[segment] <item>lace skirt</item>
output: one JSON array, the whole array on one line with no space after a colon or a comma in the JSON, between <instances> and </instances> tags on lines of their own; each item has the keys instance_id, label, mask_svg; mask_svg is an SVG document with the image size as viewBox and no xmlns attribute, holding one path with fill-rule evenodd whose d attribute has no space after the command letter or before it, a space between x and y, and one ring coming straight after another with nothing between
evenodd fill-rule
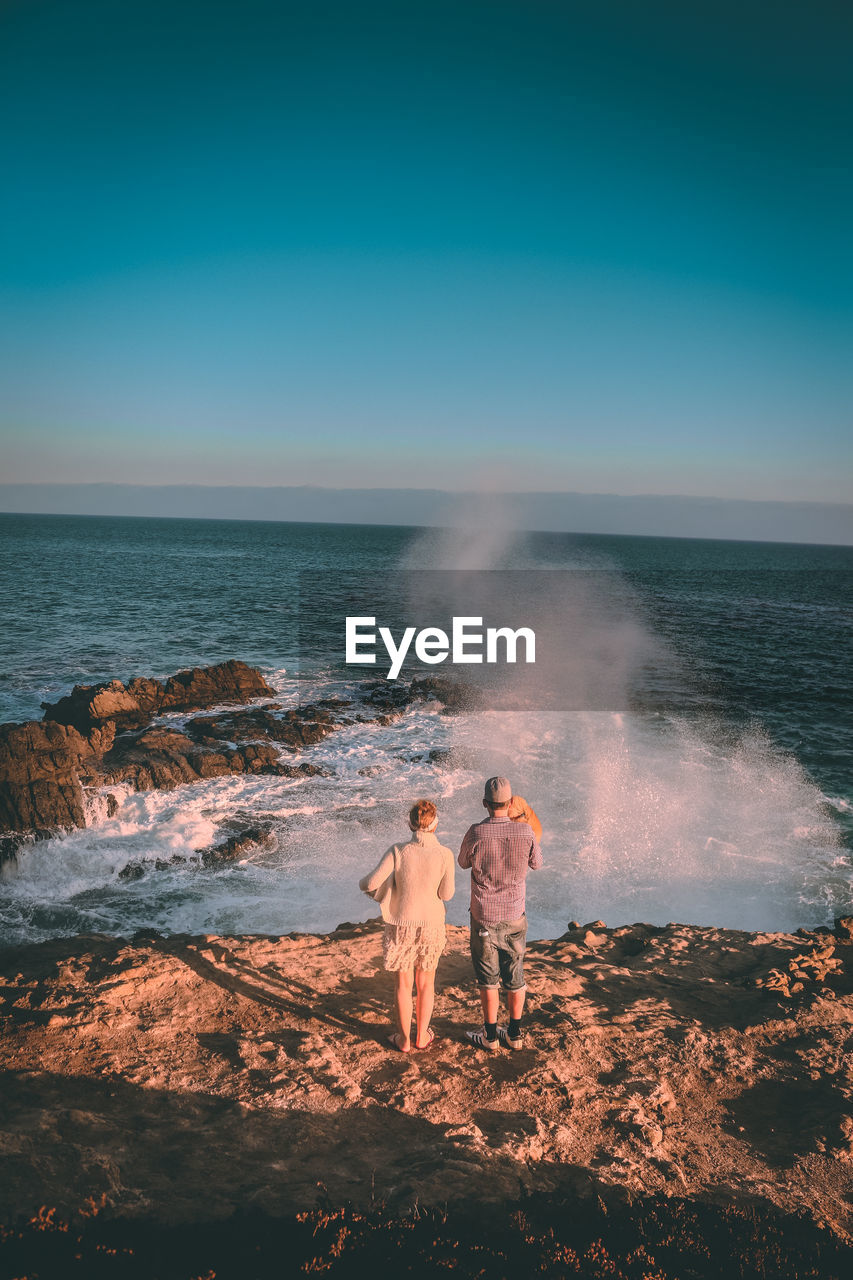
<instances>
[{"instance_id":1,"label":"lace skirt","mask_svg":"<svg viewBox=\"0 0 853 1280\"><path fill-rule=\"evenodd\" d=\"M385 923L383 938L383 956L385 970L393 971L420 969L425 970L435 970L445 947L446 939L445 925L410 925Z\"/></svg>"}]
</instances>

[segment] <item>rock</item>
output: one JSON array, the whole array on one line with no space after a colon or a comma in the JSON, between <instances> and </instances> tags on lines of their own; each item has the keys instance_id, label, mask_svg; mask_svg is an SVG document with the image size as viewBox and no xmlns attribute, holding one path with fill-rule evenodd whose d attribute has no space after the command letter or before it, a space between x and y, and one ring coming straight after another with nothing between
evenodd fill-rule
<instances>
[{"instance_id":1,"label":"rock","mask_svg":"<svg viewBox=\"0 0 853 1280\"><path fill-rule=\"evenodd\" d=\"M202 742L227 741L275 741L296 749L311 745L321 740L341 724L351 722L346 720L335 720L328 709L313 705L289 710L282 716L277 716L264 707L240 712L228 712L209 717L195 717L186 725L186 732Z\"/></svg>"},{"instance_id":2,"label":"rock","mask_svg":"<svg viewBox=\"0 0 853 1280\"><path fill-rule=\"evenodd\" d=\"M236 861L252 848L270 848L276 841L271 827L251 827L231 836L223 842L197 851L201 856L202 865L206 867L217 867Z\"/></svg>"},{"instance_id":3,"label":"rock","mask_svg":"<svg viewBox=\"0 0 853 1280\"><path fill-rule=\"evenodd\" d=\"M831 933L823 936L820 941L807 950L801 950L789 960L785 972L775 967L763 975L758 975L755 980L755 986L779 992L786 997L805 991L807 983L822 983L829 975L839 975L843 968L842 960L834 955L835 939ZM797 931L803 939L810 940L815 935Z\"/></svg>"},{"instance_id":4,"label":"rock","mask_svg":"<svg viewBox=\"0 0 853 1280\"><path fill-rule=\"evenodd\" d=\"M169 677L164 685L153 679L135 678L126 685L118 680L91 686L75 686L70 694L53 704L43 703L44 719L72 726L85 733L106 721L113 721L119 728L140 727L156 715L169 711L196 710L227 702L246 703L257 697L271 697L275 694L258 671L239 661L233 660L207 668L194 668Z\"/></svg>"},{"instance_id":5,"label":"rock","mask_svg":"<svg viewBox=\"0 0 853 1280\"><path fill-rule=\"evenodd\" d=\"M853 942L853 916L847 916L845 917L837 917L834 922L834 929L835 933L839 939L845 942Z\"/></svg>"},{"instance_id":6,"label":"rock","mask_svg":"<svg viewBox=\"0 0 853 1280\"><path fill-rule=\"evenodd\" d=\"M159 681L152 678L137 677L130 680L127 687L128 691L136 700L144 716L144 722L148 721L159 712L164 692L164 687Z\"/></svg>"},{"instance_id":7,"label":"rock","mask_svg":"<svg viewBox=\"0 0 853 1280\"><path fill-rule=\"evenodd\" d=\"M135 881L143 878L145 871L144 865L141 862L133 861L126 864L119 872L117 878L122 881Z\"/></svg>"},{"instance_id":8,"label":"rock","mask_svg":"<svg viewBox=\"0 0 853 1280\"><path fill-rule=\"evenodd\" d=\"M257 670L238 660L231 660L208 668L196 668L178 673L167 680L158 711L179 711L205 708L225 702L238 702L244 704L258 697L274 697L275 693Z\"/></svg>"},{"instance_id":9,"label":"rock","mask_svg":"<svg viewBox=\"0 0 853 1280\"><path fill-rule=\"evenodd\" d=\"M320 776L328 777L333 776L333 771L323 767L307 762L301 762L295 765L287 764L280 764L277 771L279 775L290 778Z\"/></svg>"},{"instance_id":10,"label":"rock","mask_svg":"<svg viewBox=\"0 0 853 1280\"><path fill-rule=\"evenodd\" d=\"M82 733L89 733L91 729L109 720L123 724L142 724L146 718L138 701L118 679L104 684L88 686L84 685L74 686L71 693L54 704L41 703L45 720L74 727Z\"/></svg>"},{"instance_id":11,"label":"rock","mask_svg":"<svg viewBox=\"0 0 853 1280\"><path fill-rule=\"evenodd\" d=\"M234 749L211 750L179 731L157 726L138 734L121 735L100 764L102 782L130 784L135 790L159 789L168 790L203 779L243 773L262 773L280 775L285 772L274 749L267 744L250 744Z\"/></svg>"},{"instance_id":12,"label":"rock","mask_svg":"<svg viewBox=\"0 0 853 1280\"><path fill-rule=\"evenodd\" d=\"M127 687L117 680L90 686L75 686L71 693L53 704L44 704L44 721L0 725L0 833L24 833L40 838L60 830L86 826L83 786L96 787L112 782L130 783L135 789L167 788L229 773L284 773L275 751L263 744L224 749L216 742L213 752L172 729L144 728L153 715L165 710L203 707L224 701L240 702L274 693L259 673L241 662L232 661L208 668L198 668L169 677L164 686L155 680L135 679ZM311 711L307 726L295 715L284 735L294 742L317 740L328 728L312 729L313 721L330 717L328 710ZM118 805L114 796L107 796L106 813L112 817ZM0 861L15 855L13 843L4 844Z\"/></svg>"},{"instance_id":13,"label":"rock","mask_svg":"<svg viewBox=\"0 0 853 1280\"><path fill-rule=\"evenodd\" d=\"M151 870L160 871L168 870L175 866L186 865L187 859L179 855L175 855L167 860L158 858L151 862L132 861L119 871L117 878L122 881L135 881L143 878L147 871Z\"/></svg>"},{"instance_id":14,"label":"rock","mask_svg":"<svg viewBox=\"0 0 853 1280\"><path fill-rule=\"evenodd\" d=\"M51 723L30 722L23 724L0 724L0 832L32 832L38 829L72 828L84 825L83 792L78 773L91 760L93 753L91 741L72 727Z\"/></svg>"},{"instance_id":15,"label":"rock","mask_svg":"<svg viewBox=\"0 0 853 1280\"><path fill-rule=\"evenodd\" d=\"M789 965L790 971L795 978L817 982L823 981L828 975L839 971L842 967L842 961L834 955L835 943L835 938L831 934L817 944L807 953L800 956Z\"/></svg>"},{"instance_id":16,"label":"rock","mask_svg":"<svg viewBox=\"0 0 853 1280\"><path fill-rule=\"evenodd\" d=\"M365 681L361 686L361 695L365 703L392 715L392 718L401 715L412 699L411 687L399 681Z\"/></svg>"},{"instance_id":17,"label":"rock","mask_svg":"<svg viewBox=\"0 0 853 1280\"><path fill-rule=\"evenodd\" d=\"M487 700L483 692L474 686L448 678L435 676L412 679L408 694L407 701L430 700L440 701L443 705L445 712L450 713L476 709L487 705Z\"/></svg>"},{"instance_id":18,"label":"rock","mask_svg":"<svg viewBox=\"0 0 853 1280\"><path fill-rule=\"evenodd\" d=\"M278 747L284 746L295 752L310 748L339 727L368 718L379 725L392 722L413 701L440 696L447 711L471 705L472 691L456 682L431 676L408 685L383 681L366 683L356 704L333 697L282 712L279 704L192 717L182 730L150 722L165 712L205 709L222 703L245 703L256 697L270 698L274 693L259 672L238 660L180 672L164 681L145 678L78 686L54 704L44 703L44 721L0 726L0 838L23 834L37 838L62 830L86 825L83 789L122 783L136 790L167 789L229 774L269 774L293 778L328 772L306 760L295 765L281 763ZM12 844L0 848L0 860L14 856ZM117 801L107 796L106 816L115 814Z\"/></svg>"},{"instance_id":19,"label":"rock","mask_svg":"<svg viewBox=\"0 0 853 1280\"><path fill-rule=\"evenodd\" d=\"M22 841L13 837L6 836L0 838L0 869L7 861L15 861L17 852Z\"/></svg>"},{"instance_id":20,"label":"rock","mask_svg":"<svg viewBox=\"0 0 853 1280\"><path fill-rule=\"evenodd\" d=\"M853 1117L845 1115L840 1118L839 1128L842 1140L839 1145L834 1148L832 1153L836 1158L848 1163L853 1163Z\"/></svg>"}]
</instances>

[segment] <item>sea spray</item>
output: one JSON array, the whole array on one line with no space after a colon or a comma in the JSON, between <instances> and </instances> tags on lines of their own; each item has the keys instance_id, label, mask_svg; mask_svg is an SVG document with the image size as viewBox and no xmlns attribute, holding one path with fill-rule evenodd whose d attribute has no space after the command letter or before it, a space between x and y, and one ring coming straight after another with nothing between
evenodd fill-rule
<instances>
[{"instance_id":1,"label":"sea spray","mask_svg":"<svg viewBox=\"0 0 853 1280\"><path fill-rule=\"evenodd\" d=\"M491 715L459 717L452 720L450 760L478 761L482 775L506 771L544 821L548 872L531 878L530 902L537 932L559 929L559 916L601 917L612 923L681 920L757 930L825 923L850 900L850 870L838 827L822 794L793 755L778 749L760 723L738 731L707 716L695 722L653 709L658 689L687 693L691 674L683 658L649 628L639 596L618 572L602 573L600 567L567 575L529 570L542 583L536 624L542 635L557 630L570 634L560 687L551 689L552 712L533 699L525 713L501 712L498 696ZM462 561L471 568L478 552L482 571L527 560L528 538L503 528L499 539L462 543ZM418 554L438 555L443 566L453 568L454 540L429 533L408 553L407 564L418 563ZM509 702L517 693L519 672L501 671Z\"/></svg>"},{"instance_id":2,"label":"sea spray","mask_svg":"<svg viewBox=\"0 0 853 1280\"><path fill-rule=\"evenodd\" d=\"M85 930L128 935L140 927L190 933L321 931L374 913L356 880L405 829L406 806L416 795L431 795L439 805L439 835L456 848L469 824L482 816L482 778L505 772L545 821L545 868L531 877L528 904L532 936L558 935L571 917L621 922L691 920L753 929L825 924L850 907L850 859L840 834L852 811L846 777L850 738L842 585L833 566L841 550L517 534L501 509L498 527L450 532L190 523L145 524L169 551L162 563L174 569L174 597L164 576L159 588L185 618L187 577L194 583L192 635L164 626L162 609L140 609L152 556L137 527L115 521L116 547L130 546L141 571L115 574L108 613L101 614L102 546L98 535L78 545L87 572L75 583L73 628L46 632L20 601L30 657L7 667L24 673L18 716L38 715L39 701L65 693L74 681L222 660L222 648L261 665L284 707L354 691L328 659L295 681L292 624L295 571L382 576L387 569L522 570L538 581L550 570L575 571L573 613L563 618L575 652L556 689L563 706L547 707L538 689L526 713L493 709L445 715L437 702L415 705L390 724L351 724L310 748L301 757L327 771L315 778L231 777L165 792L118 795L119 810L85 831L23 846L19 865L7 864L0 906L0 938L20 942ZM229 823L271 826L276 842L228 868L204 870L195 851L217 841ZM726 672L736 660L759 691L772 674L772 711L753 710L727 691ZM771 571L795 563L808 571L808 607L791 587L770 610L763 603L782 575ZM751 568L749 592L719 577L708 604L707 564ZM448 915L457 925L467 921L464 875ZM708 652L728 663L708 696ZM118 879L129 861L144 865L139 881ZM231 595L223 599L222 563L233 563ZM762 664L771 635L772 672ZM187 863L158 871L176 854ZM683 583L663 570L687 569ZM82 638L100 647L87 658ZM225 613L241 622L223 629Z\"/></svg>"}]
</instances>

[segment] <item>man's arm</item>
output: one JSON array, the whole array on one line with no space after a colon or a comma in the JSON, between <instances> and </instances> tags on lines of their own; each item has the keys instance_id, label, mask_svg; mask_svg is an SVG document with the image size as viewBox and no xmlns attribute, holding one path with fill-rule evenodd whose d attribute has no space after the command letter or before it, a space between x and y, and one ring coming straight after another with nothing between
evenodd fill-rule
<instances>
[{"instance_id":1,"label":"man's arm","mask_svg":"<svg viewBox=\"0 0 853 1280\"><path fill-rule=\"evenodd\" d=\"M528 860L529 869L539 869L543 864L543 860L541 850L538 841L535 837L532 840Z\"/></svg>"},{"instance_id":2,"label":"man's arm","mask_svg":"<svg viewBox=\"0 0 853 1280\"><path fill-rule=\"evenodd\" d=\"M474 828L473 826L469 828L464 837L458 858L458 863L461 868L466 869L472 867L472 862L474 843L474 838L473 834Z\"/></svg>"}]
</instances>

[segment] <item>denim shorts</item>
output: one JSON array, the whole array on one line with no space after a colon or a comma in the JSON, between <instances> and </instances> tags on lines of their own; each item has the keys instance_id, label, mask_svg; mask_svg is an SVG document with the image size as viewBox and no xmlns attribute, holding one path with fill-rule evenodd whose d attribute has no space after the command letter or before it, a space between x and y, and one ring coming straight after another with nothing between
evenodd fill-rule
<instances>
[{"instance_id":1,"label":"denim shorts","mask_svg":"<svg viewBox=\"0 0 853 1280\"><path fill-rule=\"evenodd\" d=\"M526 914L516 920L487 925L479 923L472 918L470 928L470 949L475 974L480 988L495 989L500 984L506 990L522 990L525 986L523 963L526 947L527 921Z\"/></svg>"}]
</instances>

